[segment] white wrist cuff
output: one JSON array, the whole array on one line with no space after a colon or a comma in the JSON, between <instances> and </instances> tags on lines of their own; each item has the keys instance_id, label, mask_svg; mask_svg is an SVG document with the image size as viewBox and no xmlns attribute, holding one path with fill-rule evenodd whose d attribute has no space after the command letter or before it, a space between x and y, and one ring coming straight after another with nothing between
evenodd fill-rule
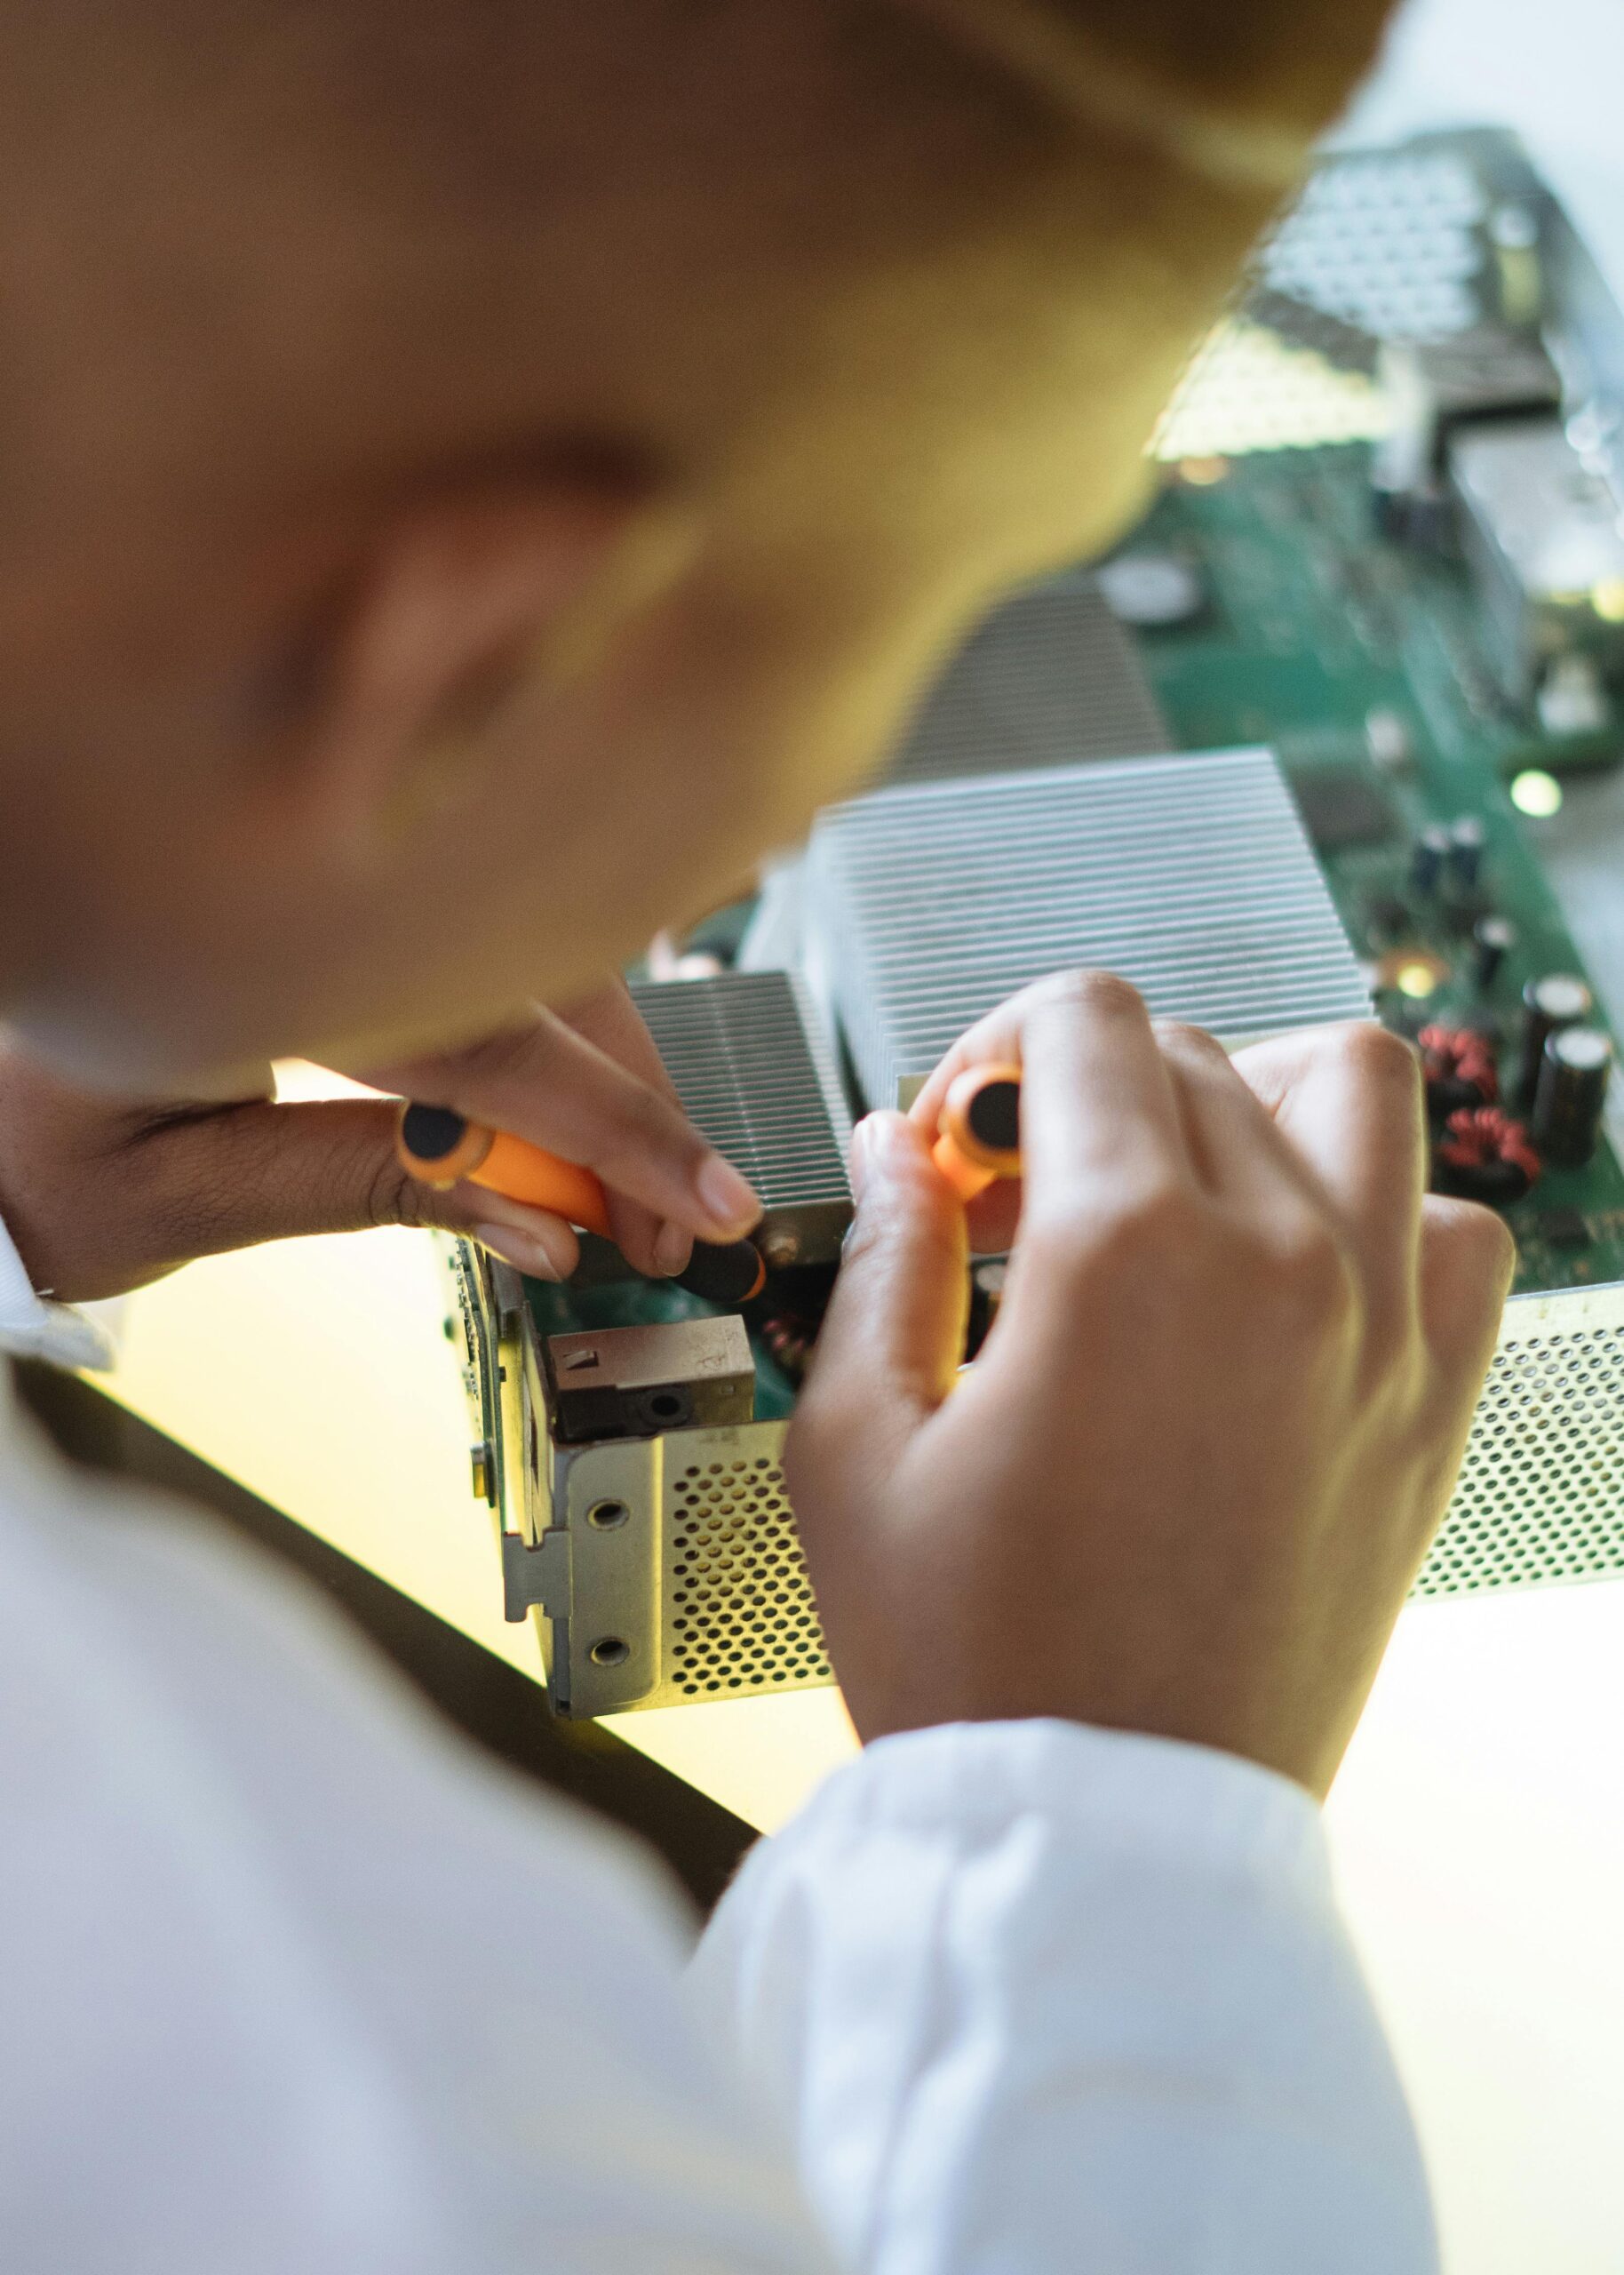
<instances>
[{"instance_id":1,"label":"white wrist cuff","mask_svg":"<svg viewBox=\"0 0 1624 2275\"><path fill-rule=\"evenodd\" d=\"M111 1335L102 1322L75 1308L47 1300L35 1292L4 1222L0 1222L0 1350L16 1356L39 1358L65 1368L109 1369L114 1363L115 1349Z\"/></svg>"}]
</instances>

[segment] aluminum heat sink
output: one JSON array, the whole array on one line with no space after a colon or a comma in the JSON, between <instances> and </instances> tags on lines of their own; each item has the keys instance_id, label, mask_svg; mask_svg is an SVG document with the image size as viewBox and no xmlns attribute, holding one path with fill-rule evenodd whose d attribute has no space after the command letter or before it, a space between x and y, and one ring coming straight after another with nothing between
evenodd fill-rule
<instances>
[{"instance_id":1,"label":"aluminum heat sink","mask_svg":"<svg viewBox=\"0 0 1624 2275\"><path fill-rule=\"evenodd\" d=\"M770 1262L834 1263L853 1209L846 1162L851 1125L826 1039L805 1005L798 980L783 970L725 973L688 981L633 983L631 991L689 1118L718 1150L751 1181L765 1208L759 1240Z\"/></svg>"},{"instance_id":2,"label":"aluminum heat sink","mask_svg":"<svg viewBox=\"0 0 1624 2275\"><path fill-rule=\"evenodd\" d=\"M1134 983L1156 1014L1191 1020L1232 1045L1294 1026L1371 1015L1371 998L1273 756L1260 749L1083 766L886 789L820 815L812 835L806 886L811 974L842 1030L864 1097L871 1106L906 1105L947 1048L974 1022L1020 987L1053 971L1081 966L1111 970Z\"/></svg>"},{"instance_id":3,"label":"aluminum heat sink","mask_svg":"<svg viewBox=\"0 0 1624 2275\"><path fill-rule=\"evenodd\" d=\"M1167 751L1173 745L1133 640L1111 611L1096 581L1086 571L1072 570L1019 594L1001 605L969 635L926 698L907 737L883 775L888 784L922 782Z\"/></svg>"}]
</instances>

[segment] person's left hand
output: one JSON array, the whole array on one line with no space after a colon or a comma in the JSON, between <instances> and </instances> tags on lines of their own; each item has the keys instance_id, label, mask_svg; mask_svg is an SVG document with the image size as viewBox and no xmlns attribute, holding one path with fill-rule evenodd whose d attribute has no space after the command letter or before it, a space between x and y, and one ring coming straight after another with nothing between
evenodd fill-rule
<instances>
[{"instance_id":1,"label":"person's left hand","mask_svg":"<svg viewBox=\"0 0 1624 2275\"><path fill-rule=\"evenodd\" d=\"M195 1257L279 1238L386 1225L433 1225L469 1233L535 1277L563 1278L577 1262L577 1235L562 1220L465 1182L442 1193L412 1180L394 1157L395 1106L381 1097L277 1103L265 1091L224 1104L113 1100L67 1084L15 1043L0 1034L0 1215L37 1290L70 1303L115 1295L153 1281ZM365 1082L509 1130L595 1171L609 1190L612 1232L633 1265L657 1275L682 1270L694 1237L728 1241L747 1233L760 1212L748 1185L688 1122L627 992L617 984L562 1016L541 1009L478 1045L363 1074Z\"/></svg>"}]
</instances>

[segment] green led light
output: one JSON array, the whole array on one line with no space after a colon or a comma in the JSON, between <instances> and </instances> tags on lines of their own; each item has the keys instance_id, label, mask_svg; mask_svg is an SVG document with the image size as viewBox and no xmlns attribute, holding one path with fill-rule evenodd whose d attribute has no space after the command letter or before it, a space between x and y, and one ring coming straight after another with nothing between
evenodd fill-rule
<instances>
[{"instance_id":1,"label":"green led light","mask_svg":"<svg viewBox=\"0 0 1624 2275\"><path fill-rule=\"evenodd\" d=\"M1564 794L1561 785L1553 776L1540 770L1528 770L1518 774L1511 782L1509 793L1513 803L1520 812L1531 817L1543 818L1554 816L1561 808Z\"/></svg>"}]
</instances>

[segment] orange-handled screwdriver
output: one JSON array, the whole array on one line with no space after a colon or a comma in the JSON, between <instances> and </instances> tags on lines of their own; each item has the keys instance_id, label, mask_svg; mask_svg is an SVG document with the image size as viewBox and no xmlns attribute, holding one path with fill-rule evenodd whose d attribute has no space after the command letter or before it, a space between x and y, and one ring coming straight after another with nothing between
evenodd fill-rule
<instances>
[{"instance_id":1,"label":"orange-handled screwdriver","mask_svg":"<svg viewBox=\"0 0 1624 2275\"><path fill-rule=\"evenodd\" d=\"M466 1179L524 1204L544 1209L601 1237L611 1238L606 1190L593 1173L507 1132L476 1123L450 1109L407 1102L401 1108L396 1136L396 1155L410 1176L442 1190ZM726 1245L696 1241L689 1266L674 1276L677 1286L720 1305L743 1303L760 1292L765 1280L765 1265L752 1241L744 1239Z\"/></svg>"},{"instance_id":2,"label":"orange-handled screwdriver","mask_svg":"<svg viewBox=\"0 0 1624 2275\"><path fill-rule=\"evenodd\" d=\"M931 1155L939 1171L962 1201L968 1202L999 1179L1018 1177L1021 1172L1020 1138L1021 1069L1015 1065L993 1063L965 1069L952 1081L943 1100Z\"/></svg>"}]
</instances>

